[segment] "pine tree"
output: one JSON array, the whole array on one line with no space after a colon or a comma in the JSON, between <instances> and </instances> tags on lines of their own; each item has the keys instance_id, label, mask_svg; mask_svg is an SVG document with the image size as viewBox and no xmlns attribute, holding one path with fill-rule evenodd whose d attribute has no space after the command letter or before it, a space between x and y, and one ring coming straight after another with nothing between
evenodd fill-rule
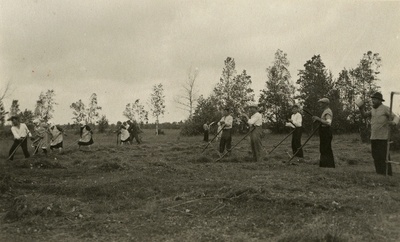
<instances>
[{"instance_id":1,"label":"pine tree","mask_svg":"<svg viewBox=\"0 0 400 242\"><path fill-rule=\"evenodd\" d=\"M299 79L296 81L299 86L299 99L303 104L303 108L310 112L314 115L319 116L323 110L319 110L318 101L320 98L327 97L329 98L332 93L333 85L332 76L325 67L320 55L315 55L304 64L304 70L299 70ZM312 122L310 117L306 116L303 120L303 126L307 129L312 129ZM335 116L335 113L332 114Z\"/></svg>"},{"instance_id":2,"label":"pine tree","mask_svg":"<svg viewBox=\"0 0 400 242\"><path fill-rule=\"evenodd\" d=\"M98 129L100 133L104 133L109 126L109 122L105 115L102 115L98 122Z\"/></svg>"},{"instance_id":3,"label":"pine tree","mask_svg":"<svg viewBox=\"0 0 400 242\"><path fill-rule=\"evenodd\" d=\"M20 112L18 100L13 100L11 106L9 114L10 112L10 116L17 116Z\"/></svg>"},{"instance_id":4,"label":"pine tree","mask_svg":"<svg viewBox=\"0 0 400 242\"><path fill-rule=\"evenodd\" d=\"M5 108L3 103L1 99L0 101L0 127L3 127L5 122L5 117L8 112L5 111Z\"/></svg>"}]
</instances>

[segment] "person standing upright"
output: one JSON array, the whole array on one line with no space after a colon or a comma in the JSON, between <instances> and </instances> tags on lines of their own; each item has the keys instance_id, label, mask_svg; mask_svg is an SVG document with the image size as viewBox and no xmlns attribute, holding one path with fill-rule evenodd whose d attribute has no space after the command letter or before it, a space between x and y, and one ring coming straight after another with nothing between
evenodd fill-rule
<instances>
[{"instance_id":1,"label":"person standing upright","mask_svg":"<svg viewBox=\"0 0 400 242\"><path fill-rule=\"evenodd\" d=\"M365 112L365 107L363 103L358 107L363 117L371 119L371 137L370 135L372 157L373 157L375 168L377 174L386 175L386 165L388 166L388 175L392 176L392 168L390 163L386 164L387 149L387 144L389 136L390 126L398 125L398 117L392 113L390 113L390 108L381 103L385 101L381 93L377 92L371 96L372 108L370 112Z\"/></svg>"},{"instance_id":2,"label":"person standing upright","mask_svg":"<svg viewBox=\"0 0 400 242\"><path fill-rule=\"evenodd\" d=\"M204 136L203 141L208 142L209 140L209 128L210 128L208 124L208 122L206 122L203 124L203 128Z\"/></svg>"},{"instance_id":3,"label":"person standing upright","mask_svg":"<svg viewBox=\"0 0 400 242\"><path fill-rule=\"evenodd\" d=\"M12 116L7 120L12 122L12 125L11 130L14 137L14 142L9 151L9 155L8 160L12 161L17 148L21 145L25 158L29 158L30 154L27 147L27 137L32 137L31 133L27 127L24 123L20 123L18 116Z\"/></svg>"},{"instance_id":4,"label":"person standing upright","mask_svg":"<svg viewBox=\"0 0 400 242\"><path fill-rule=\"evenodd\" d=\"M130 141L132 145L133 143L133 139L135 139L138 145L139 143L140 145L141 141L139 137L139 128L137 123L138 122L129 120L126 122L130 125L129 126L128 130L130 134Z\"/></svg>"},{"instance_id":5,"label":"person standing upright","mask_svg":"<svg viewBox=\"0 0 400 242\"><path fill-rule=\"evenodd\" d=\"M251 133L250 136L250 142L253 156L253 160L256 162L262 161L262 144L261 140L262 132L262 117L261 113L258 112L258 105L254 104L250 104L252 105L249 105L251 117L249 118L246 114L242 115L248 120L247 123L249 124Z\"/></svg>"},{"instance_id":6,"label":"person standing upright","mask_svg":"<svg viewBox=\"0 0 400 242\"><path fill-rule=\"evenodd\" d=\"M228 108L224 108L223 111L223 116L219 122L219 126L220 124L222 128L222 135L221 135L219 148L220 156L223 156L223 154L226 147L227 152L230 152L232 140L232 136L231 131L233 122L233 118L230 114L230 109Z\"/></svg>"},{"instance_id":7,"label":"person standing upright","mask_svg":"<svg viewBox=\"0 0 400 242\"><path fill-rule=\"evenodd\" d=\"M303 151L301 147L301 143L302 131L303 130L302 125L302 116L299 111L299 106L297 105L293 105L292 110L292 114L288 124L290 127L294 128L294 130L292 134L292 138L291 145L293 155L295 155L298 159L302 159L304 156Z\"/></svg>"},{"instance_id":8,"label":"person standing upright","mask_svg":"<svg viewBox=\"0 0 400 242\"><path fill-rule=\"evenodd\" d=\"M331 127L333 116L332 110L329 107L330 100L327 98L321 98L318 102L320 107L323 111L321 117L314 116L312 117L313 121L319 121L320 123L319 131L320 145L320 160L319 167L335 168L335 164L334 159L331 143L333 138Z\"/></svg>"}]
</instances>

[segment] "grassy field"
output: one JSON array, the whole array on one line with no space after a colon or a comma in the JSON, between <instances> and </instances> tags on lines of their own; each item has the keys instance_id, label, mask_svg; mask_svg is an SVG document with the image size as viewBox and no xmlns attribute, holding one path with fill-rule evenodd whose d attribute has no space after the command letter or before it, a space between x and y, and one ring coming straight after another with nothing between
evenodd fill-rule
<instances>
[{"instance_id":1,"label":"grassy field","mask_svg":"<svg viewBox=\"0 0 400 242\"><path fill-rule=\"evenodd\" d=\"M116 146L115 135L98 134L94 136L95 143L91 151L80 151L72 144L79 138L71 132L65 139L66 150L61 154L39 155L23 160L22 150L18 150L14 162L5 162L12 140L2 140L0 150L0 241L400 241L400 167L394 166L394 177L379 176L375 174L369 146L360 142L357 135L334 136L333 146L337 169L318 168L318 138L314 137L305 148L306 161L287 165L290 138L260 163L251 162L249 140L244 140L230 156L216 163L216 143L211 144L205 153L200 154L205 144L200 137L180 137L178 130L166 130L166 135L156 136L149 129L143 135L144 143L140 145ZM267 151L282 139L284 135L267 135L262 142ZM393 160L400 160L400 154L393 154ZM233 143L237 142L242 136L234 136ZM303 140L308 136L304 133Z\"/></svg>"}]
</instances>

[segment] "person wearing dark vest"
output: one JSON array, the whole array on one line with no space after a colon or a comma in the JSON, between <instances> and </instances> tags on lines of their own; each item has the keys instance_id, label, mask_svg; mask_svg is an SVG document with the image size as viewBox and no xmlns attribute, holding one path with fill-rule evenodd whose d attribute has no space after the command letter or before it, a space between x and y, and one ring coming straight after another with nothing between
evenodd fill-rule
<instances>
[{"instance_id":1,"label":"person wearing dark vest","mask_svg":"<svg viewBox=\"0 0 400 242\"><path fill-rule=\"evenodd\" d=\"M301 144L302 130L303 130L302 125L302 116L299 111L299 106L297 105L293 105L292 109L292 113L291 118L287 121L290 121L285 125L294 128L294 130L292 134L292 138L291 145L293 155L295 155L299 160L303 158L304 157L303 152L301 148Z\"/></svg>"},{"instance_id":2,"label":"person wearing dark vest","mask_svg":"<svg viewBox=\"0 0 400 242\"><path fill-rule=\"evenodd\" d=\"M219 123L223 128L219 147L220 157L223 156L224 151L226 147L227 152L230 152L232 140L232 136L231 131L233 123L233 118L230 114L230 109L228 108L224 108L223 111L223 116L219 122Z\"/></svg>"},{"instance_id":3,"label":"person wearing dark vest","mask_svg":"<svg viewBox=\"0 0 400 242\"><path fill-rule=\"evenodd\" d=\"M370 138L371 144L371 151L374 162L375 168L377 174L386 175L386 167L387 145L389 136L389 132L390 126L394 126L398 124L399 120L397 116L390 112L390 108L381 103L385 101L381 93L377 92L371 96L372 106L371 111L367 112L363 109L365 109L364 103L360 103L359 108L361 115L365 118L371 118L371 134ZM390 163L388 163L388 175L392 176L392 168Z\"/></svg>"},{"instance_id":4,"label":"person wearing dark vest","mask_svg":"<svg viewBox=\"0 0 400 242\"><path fill-rule=\"evenodd\" d=\"M320 145L320 160L319 167L335 168L335 164L334 159L331 143L333 137L331 127L333 116L332 110L329 107L330 100L327 98L322 98L318 101L319 105L323 111L321 117L313 116L313 121L319 121L320 123L319 131Z\"/></svg>"},{"instance_id":5,"label":"person wearing dark vest","mask_svg":"<svg viewBox=\"0 0 400 242\"><path fill-rule=\"evenodd\" d=\"M29 158L30 154L27 147L27 137L32 137L31 133L27 127L24 123L20 123L18 116L12 116L7 120L12 122L12 125L11 130L14 137L14 142L9 151L9 155L8 160L12 161L17 148L21 145L25 158Z\"/></svg>"},{"instance_id":6,"label":"person wearing dark vest","mask_svg":"<svg viewBox=\"0 0 400 242\"><path fill-rule=\"evenodd\" d=\"M130 125L129 126L128 130L130 134L130 141L132 145L133 143L133 139L135 139L138 145L139 144L141 143L139 136L139 128L137 123L138 122L129 120L126 122Z\"/></svg>"},{"instance_id":7,"label":"person wearing dark vest","mask_svg":"<svg viewBox=\"0 0 400 242\"><path fill-rule=\"evenodd\" d=\"M258 112L258 105L254 104L250 104L249 107L251 116L250 118L245 114L242 115L247 119L247 123L250 127L250 141L253 157L253 161L257 162L261 162L263 158L262 151L262 143L261 139L262 133L262 117L261 113Z\"/></svg>"}]
</instances>

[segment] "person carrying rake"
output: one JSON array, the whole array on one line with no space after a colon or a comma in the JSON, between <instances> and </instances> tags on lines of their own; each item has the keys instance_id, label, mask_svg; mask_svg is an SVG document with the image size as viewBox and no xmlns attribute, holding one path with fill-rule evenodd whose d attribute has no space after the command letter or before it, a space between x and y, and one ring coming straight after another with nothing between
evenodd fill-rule
<instances>
[{"instance_id":1,"label":"person carrying rake","mask_svg":"<svg viewBox=\"0 0 400 242\"><path fill-rule=\"evenodd\" d=\"M252 151L253 157L253 161L258 162L262 161L263 157L262 152L262 144L261 140L262 134L262 117L261 113L258 112L258 105L254 104L250 104L248 107L251 115L250 119L246 114L243 114L243 116L247 121L247 123L250 127L251 132L250 137L250 143Z\"/></svg>"},{"instance_id":2,"label":"person carrying rake","mask_svg":"<svg viewBox=\"0 0 400 242\"><path fill-rule=\"evenodd\" d=\"M35 136L31 137L32 143L33 148L34 146L34 155L38 154L39 148L41 148L44 154L47 155L48 141L48 136L49 136L48 132L48 128L46 124L39 119L37 118L33 120L34 128L34 135Z\"/></svg>"},{"instance_id":3,"label":"person carrying rake","mask_svg":"<svg viewBox=\"0 0 400 242\"><path fill-rule=\"evenodd\" d=\"M319 129L320 147L320 161L319 166L329 168L335 168L334 157L331 144L333 138L331 126L333 117L332 111L329 107L330 101L328 98L322 98L318 100L319 107L323 110L321 117L313 116L312 118L314 122L317 121L320 123Z\"/></svg>"},{"instance_id":4,"label":"person carrying rake","mask_svg":"<svg viewBox=\"0 0 400 242\"><path fill-rule=\"evenodd\" d=\"M53 152L53 150L58 149L61 154L63 147L63 139L64 131L60 126L53 124L55 123L50 123L49 127L49 131L51 135L50 146L50 148Z\"/></svg>"},{"instance_id":5,"label":"person carrying rake","mask_svg":"<svg viewBox=\"0 0 400 242\"><path fill-rule=\"evenodd\" d=\"M223 127L222 134L220 140L219 149L219 153L220 157L224 155L224 150L229 153L231 148L232 142L232 132L233 118L230 114L230 109L228 108L224 108L223 111L223 116L219 122L217 123Z\"/></svg>"},{"instance_id":6,"label":"person carrying rake","mask_svg":"<svg viewBox=\"0 0 400 242\"><path fill-rule=\"evenodd\" d=\"M78 141L79 148L80 150L82 146L88 146L90 150L90 146L94 143L92 136L93 132L89 126L83 121L81 121L80 124L80 138Z\"/></svg>"},{"instance_id":7,"label":"person carrying rake","mask_svg":"<svg viewBox=\"0 0 400 242\"><path fill-rule=\"evenodd\" d=\"M390 126L394 126L398 124L399 120L397 116L390 112L390 110L388 106L381 104L385 101L382 94L377 92L371 96L372 108L370 112L366 112L364 102L360 102L358 105L362 116L365 118L371 118L371 134L370 138L371 144L371 151L374 162L376 173L382 175L386 175L386 165L388 170L388 175L392 176L392 168L390 163L386 164L386 160L387 152L387 143L389 136L389 132Z\"/></svg>"},{"instance_id":8,"label":"person carrying rake","mask_svg":"<svg viewBox=\"0 0 400 242\"><path fill-rule=\"evenodd\" d=\"M302 150L301 145L302 129L303 131L302 124L302 116L299 111L299 106L295 104L292 108L292 113L291 117L286 124L286 126L293 128L294 128L294 130L292 134L292 139L291 143L292 153L294 155L298 158L298 162L299 161L303 160L304 157L303 152L303 148Z\"/></svg>"},{"instance_id":9,"label":"person carrying rake","mask_svg":"<svg viewBox=\"0 0 400 242\"><path fill-rule=\"evenodd\" d=\"M32 137L32 135L27 127L25 123L20 123L19 118L18 116L12 116L7 120L12 122L12 125L11 130L14 137L14 142L11 147L9 151L9 155L8 160L12 161L15 153L19 146L20 147L21 147L23 151L25 158L29 158L30 154L27 147L27 137Z\"/></svg>"}]
</instances>

